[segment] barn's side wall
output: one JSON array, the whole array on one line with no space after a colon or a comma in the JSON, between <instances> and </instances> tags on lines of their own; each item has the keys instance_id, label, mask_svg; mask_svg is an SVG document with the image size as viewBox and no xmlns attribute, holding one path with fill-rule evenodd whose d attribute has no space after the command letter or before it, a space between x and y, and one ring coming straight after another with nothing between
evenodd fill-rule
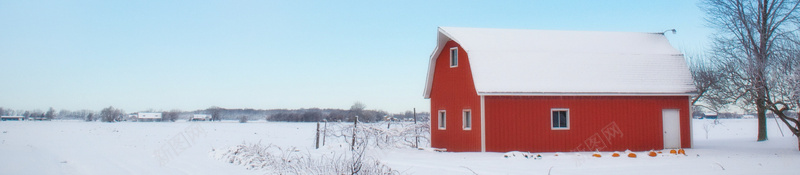
<instances>
[{"instance_id":1,"label":"barn's side wall","mask_svg":"<svg viewBox=\"0 0 800 175\"><path fill-rule=\"evenodd\" d=\"M493 152L520 151L541 152L592 151L623 151L627 149L635 151L642 151L663 149L662 109L678 109L680 114L681 145L685 148L691 147L689 100L687 96L550 96L485 96L486 132L486 150ZM551 130L551 113L551 108L569 108L569 130Z\"/></svg>"},{"instance_id":2,"label":"barn's side wall","mask_svg":"<svg viewBox=\"0 0 800 175\"><path fill-rule=\"evenodd\" d=\"M477 94L474 84L467 54L456 42L448 41L440 51L441 53L435 62L435 67L431 92L430 96L431 102L431 146L435 148L445 148L449 151L481 151L480 134L482 128L480 128L480 98ZM472 126L471 130L464 130L462 121L463 109L471 109ZM459 47L458 52L458 67L450 68L449 52L451 47ZM438 118L440 110L446 110L446 129L442 130L438 129Z\"/></svg>"}]
</instances>

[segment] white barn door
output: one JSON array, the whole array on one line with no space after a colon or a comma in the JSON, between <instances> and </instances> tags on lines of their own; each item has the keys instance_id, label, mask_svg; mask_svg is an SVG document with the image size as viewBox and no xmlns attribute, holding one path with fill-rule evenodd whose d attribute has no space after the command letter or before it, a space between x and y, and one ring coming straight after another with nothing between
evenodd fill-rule
<instances>
[{"instance_id":1,"label":"white barn door","mask_svg":"<svg viewBox=\"0 0 800 175\"><path fill-rule=\"evenodd\" d=\"M679 109L662 109L663 128L664 148L667 149L675 148L676 149L681 147L680 125L679 114Z\"/></svg>"}]
</instances>

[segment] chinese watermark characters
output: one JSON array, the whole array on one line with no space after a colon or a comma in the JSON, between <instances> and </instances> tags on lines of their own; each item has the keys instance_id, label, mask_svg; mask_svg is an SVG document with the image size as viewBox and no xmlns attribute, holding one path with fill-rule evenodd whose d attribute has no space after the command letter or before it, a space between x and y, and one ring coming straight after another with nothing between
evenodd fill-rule
<instances>
[{"instance_id":1,"label":"chinese watermark characters","mask_svg":"<svg viewBox=\"0 0 800 175\"><path fill-rule=\"evenodd\" d=\"M192 124L184 129L183 131L171 137L162 145L153 153L156 158L161 166L163 166L169 162L172 159L180 155L184 151L192 147L200 136L208 136L206 130L196 124Z\"/></svg>"},{"instance_id":2,"label":"chinese watermark characters","mask_svg":"<svg viewBox=\"0 0 800 175\"><path fill-rule=\"evenodd\" d=\"M623 137L623 133L619 127L615 122L611 122L603 128L598 132L588 137L583 143L578 145L575 149L571 150L574 152L593 151L599 150L603 150L609 147L612 143L612 139L617 139Z\"/></svg>"}]
</instances>

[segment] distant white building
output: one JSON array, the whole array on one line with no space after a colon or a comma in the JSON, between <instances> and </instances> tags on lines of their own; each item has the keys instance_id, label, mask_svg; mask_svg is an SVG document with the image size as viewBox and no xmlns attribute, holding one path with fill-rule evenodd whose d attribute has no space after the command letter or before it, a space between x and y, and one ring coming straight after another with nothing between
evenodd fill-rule
<instances>
[{"instance_id":1,"label":"distant white building","mask_svg":"<svg viewBox=\"0 0 800 175\"><path fill-rule=\"evenodd\" d=\"M192 119L191 117L191 121L209 121L211 119L211 115L205 114L193 114Z\"/></svg>"},{"instance_id":2,"label":"distant white building","mask_svg":"<svg viewBox=\"0 0 800 175\"><path fill-rule=\"evenodd\" d=\"M708 112L704 113L704 118L707 119L716 119L718 118L718 114L714 112Z\"/></svg>"},{"instance_id":3,"label":"distant white building","mask_svg":"<svg viewBox=\"0 0 800 175\"><path fill-rule=\"evenodd\" d=\"M0 116L0 120L5 121L23 121L25 117L23 116Z\"/></svg>"},{"instance_id":4,"label":"distant white building","mask_svg":"<svg viewBox=\"0 0 800 175\"><path fill-rule=\"evenodd\" d=\"M743 117L741 118L746 119L754 119L755 117L755 115L746 114L741 116Z\"/></svg>"},{"instance_id":5,"label":"distant white building","mask_svg":"<svg viewBox=\"0 0 800 175\"><path fill-rule=\"evenodd\" d=\"M141 122L146 121L161 121L162 119L162 114L160 113L151 113L139 112L141 113L136 113L129 115L133 120Z\"/></svg>"}]
</instances>

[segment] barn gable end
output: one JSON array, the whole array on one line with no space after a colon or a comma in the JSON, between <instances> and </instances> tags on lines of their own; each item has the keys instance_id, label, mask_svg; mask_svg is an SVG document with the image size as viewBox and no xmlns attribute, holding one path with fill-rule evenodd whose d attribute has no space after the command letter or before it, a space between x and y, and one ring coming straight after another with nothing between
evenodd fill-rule
<instances>
[{"instance_id":1,"label":"barn gable end","mask_svg":"<svg viewBox=\"0 0 800 175\"><path fill-rule=\"evenodd\" d=\"M431 139L439 141L431 143L433 147L446 148L451 151L475 151L480 149L480 133L482 129L480 125L480 99L475 90L468 56L456 42L450 41L445 44L436 62L435 83L431 84L434 88L431 93L431 118L439 119L440 111L445 112L446 120L444 129L440 129L440 120L431 120ZM449 51L453 48L458 51L458 62L457 66L450 66ZM469 129L464 129L464 111L469 111L471 119Z\"/></svg>"}]
</instances>

